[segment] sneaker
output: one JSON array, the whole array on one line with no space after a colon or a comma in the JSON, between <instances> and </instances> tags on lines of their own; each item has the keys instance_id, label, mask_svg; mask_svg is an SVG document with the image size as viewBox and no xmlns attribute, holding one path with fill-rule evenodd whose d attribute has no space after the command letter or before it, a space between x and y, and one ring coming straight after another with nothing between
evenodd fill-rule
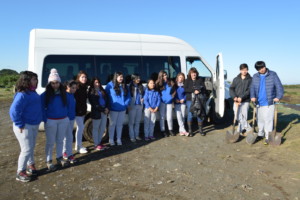
<instances>
[{"instance_id":1,"label":"sneaker","mask_svg":"<svg viewBox=\"0 0 300 200\"><path fill-rule=\"evenodd\" d=\"M34 164L27 166L26 174L27 173L29 175L33 176L37 176L37 171Z\"/></svg>"},{"instance_id":2,"label":"sneaker","mask_svg":"<svg viewBox=\"0 0 300 200\"><path fill-rule=\"evenodd\" d=\"M81 147L78 152L78 153L83 154L88 153L87 149L85 147Z\"/></svg>"},{"instance_id":3,"label":"sneaker","mask_svg":"<svg viewBox=\"0 0 300 200\"><path fill-rule=\"evenodd\" d=\"M98 151L101 151L105 149L106 147L103 145L100 144L94 147L94 149Z\"/></svg>"},{"instance_id":4,"label":"sneaker","mask_svg":"<svg viewBox=\"0 0 300 200\"><path fill-rule=\"evenodd\" d=\"M176 134L172 131L174 130L169 130L169 135L172 136L176 136Z\"/></svg>"},{"instance_id":5,"label":"sneaker","mask_svg":"<svg viewBox=\"0 0 300 200\"><path fill-rule=\"evenodd\" d=\"M60 158L56 158L57 162L57 164L62 166L63 167L67 166L68 164L68 160L64 160L61 156Z\"/></svg>"},{"instance_id":6,"label":"sneaker","mask_svg":"<svg viewBox=\"0 0 300 200\"><path fill-rule=\"evenodd\" d=\"M145 137L145 141L149 141L151 139L149 137Z\"/></svg>"},{"instance_id":7,"label":"sneaker","mask_svg":"<svg viewBox=\"0 0 300 200\"><path fill-rule=\"evenodd\" d=\"M136 141L136 139L131 139L130 138L131 142L135 143Z\"/></svg>"},{"instance_id":8,"label":"sneaker","mask_svg":"<svg viewBox=\"0 0 300 200\"><path fill-rule=\"evenodd\" d=\"M150 136L149 139L153 140L157 139L153 136Z\"/></svg>"},{"instance_id":9,"label":"sneaker","mask_svg":"<svg viewBox=\"0 0 300 200\"><path fill-rule=\"evenodd\" d=\"M22 171L18 173L17 172L16 179L17 180L23 182L28 182L32 180L32 178L26 174L26 171Z\"/></svg>"},{"instance_id":10,"label":"sneaker","mask_svg":"<svg viewBox=\"0 0 300 200\"><path fill-rule=\"evenodd\" d=\"M67 160L68 158L68 156L66 152L64 152L63 155L63 159Z\"/></svg>"},{"instance_id":11,"label":"sneaker","mask_svg":"<svg viewBox=\"0 0 300 200\"><path fill-rule=\"evenodd\" d=\"M51 163L53 162L51 161L49 161L46 163L47 165L48 170L52 172L55 171L56 171L57 167Z\"/></svg>"},{"instance_id":12,"label":"sneaker","mask_svg":"<svg viewBox=\"0 0 300 200\"><path fill-rule=\"evenodd\" d=\"M118 139L117 144L118 146L122 146L122 142L119 140Z\"/></svg>"},{"instance_id":13,"label":"sneaker","mask_svg":"<svg viewBox=\"0 0 300 200\"><path fill-rule=\"evenodd\" d=\"M140 140L138 141L142 140L142 138L138 136L137 135L136 140Z\"/></svg>"},{"instance_id":14,"label":"sneaker","mask_svg":"<svg viewBox=\"0 0 300 200\"><path fill-rule=\"evenodd\" d=\"M75 164L77 161L74 157L73 155L72 155L68 157L68 161L72 164Z\"/></svg>"},{"instance_id":15,"label":"sneaker","mask_svg":"<svg viewBox=\"0 0 300 200\"><path fill-rule=\"evenodd\" d=\"M180 132L179 135L181 136L185 136L185 133L184 132Z\"/></svg>"},{"instance_id":16,"label":"sneaker","mask_svg":"<svg viewBox=\"0 0 300 200\"><path fill-rule=\"evenodd\" d=\"M109 140L110 147L111 146L115 146L115 142L113 140Z\"/></svg>"},{"instance_id":17,"label":"sneaker","mask_svg":"<svg viewBox=\"0 0 300 200\"><path fill-rule=\"evenodd\" d=\"M264 145L268 145L269 143L268 139L265 139L264 141Z\"/></svg>"}]
</instances>

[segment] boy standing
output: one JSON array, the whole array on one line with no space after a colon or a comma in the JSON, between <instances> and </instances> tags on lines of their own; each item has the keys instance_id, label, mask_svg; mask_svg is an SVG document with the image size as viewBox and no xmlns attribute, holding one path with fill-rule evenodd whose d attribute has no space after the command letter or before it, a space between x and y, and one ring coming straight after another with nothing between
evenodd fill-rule
<instances>
[{"instance_id":1,"label":"boy standing","mask_svg":"<svg viewBox=\"0 0 300 200\"><path fill-rule=\"evenodd\" d=\"M278 102L283 97L284 91L283 87L279 78L275 72L268 69L263 61L258 61L255 63L255 67L258 73L254 74L251 85L250 90L250 96L252 102L257 102L258 106L257 111L257 120L259 131L258 136L263 137L265 134L265 139L264 143L266 146L269 142L268 140L269 136L269 132L273 131L274 107L274 102Z\"/></svg>"},{"instance_id":2,"label":"boy standing","mask_svg":"<svg viewBox=\"0 0 300 200\"><path fill-rule=\"evenodd\" d=\"M239 123L238 128L238 132L243 133L243 134L251 128L247 121L250 98L250 87L252 79L252 78L248 72L248 65L244 63L240 65L240 74L235 77L230 87L230 94L234 101L234 113L236 114L236 118Z\"/></svg>"}]
</instances>

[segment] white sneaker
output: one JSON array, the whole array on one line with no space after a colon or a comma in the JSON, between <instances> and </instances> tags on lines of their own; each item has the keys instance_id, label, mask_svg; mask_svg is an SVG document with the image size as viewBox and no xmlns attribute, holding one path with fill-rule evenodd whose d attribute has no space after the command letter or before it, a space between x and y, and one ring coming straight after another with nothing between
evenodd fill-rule
<instances>
[{"instance_id":1,"label":"white sneaker","mask_svg":"<svg viewBox=\"0 0 300 200\"><path fill-rule=\"evenodd\" d=\"M133 143L136 142L136 139L130 139L132 143L133 141Z\"/></svg>"},{"instance_id":2,"label":"white sneaker","mask_svg":"<svg viewBox=\"0 0 300 200\"><path fill-rule=\"evenodd\" d=\"M138 135L136 138L136 140L142 140L142 137L141 139Z\"/></svg>"},{"instance_id":3,"label":"white sneaker","mask_svg":"<svg viewBox=\"0 0 300 200\"><path fill-rule=\"evenodd\" d=\"M78 152L81 154L83 154L88 153L88 152L85 147L81 147Z\"/></svg>"},{"instance_id":4,"label":"white sneaker","mask_svg":"<svg viewBox=\"0 0 300 200\"><path fill-rule=\"evenodd\" d=\"M110 146L115 146L115 142L113 140L109 140Z\"/></svg>"},{"instance_id":5,"label":"white sneaker","mask_svg":"<svg viewBox=\"0 0 300 200\"><path fill-rule=\"evenodd\" d=\"M121 140L117 140L117 145L119 146L123 145L122 144Z\"/></svg>"}]
</instances>

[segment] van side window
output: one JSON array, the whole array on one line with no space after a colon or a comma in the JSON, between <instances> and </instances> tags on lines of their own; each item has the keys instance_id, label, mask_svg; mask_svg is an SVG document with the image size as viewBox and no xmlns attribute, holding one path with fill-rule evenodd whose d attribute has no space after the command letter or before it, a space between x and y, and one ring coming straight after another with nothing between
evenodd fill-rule
<instances>
[{"instance_id":1,"label":"van side window","mask_svg":"<svg viewBox=\"0 0 300 200\"><path fill-rule=\"evenodd\" d=\"M89 80L90 79L96 76L96 77L100 78L102 84L105 85L112 79L115 72L120 71L123 73L126 83L130 83L130 75L134 73L140 74L141 79L142 83L146 83L149 78L157 79L157 73L161 70L165 70L171 78L176 78L176 75L181 71L180 60L180 56L101 56L79 55L49 55L44 59L43 67L42 80L41 80L43 88L47 85L48 77L51 69L56 68L61 76L62 82L72 79L75 79L77 74L81 70L85 71L88 75Z\"/></svg>"}]
</instances>

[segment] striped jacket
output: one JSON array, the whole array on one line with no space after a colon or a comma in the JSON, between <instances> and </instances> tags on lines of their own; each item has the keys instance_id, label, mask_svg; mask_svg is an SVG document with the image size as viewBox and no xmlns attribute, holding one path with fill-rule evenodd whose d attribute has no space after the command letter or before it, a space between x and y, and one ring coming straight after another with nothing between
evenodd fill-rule
<instances>
[{"instance_id":1,"label":"striped jacket","mask_svg":"<svg viewBox=\"0 0 300 200\"><path fill-rule=\"evenodd\" d=\"M273 99L276 98L280 99L283 97L284 91L282 84L276 72L268 70L267 68L267 72L265 80L267 97L268 101L268 105L272 105L273 103ZM258 98L259 91L260 85L260 77L259 73L257 73L253 75L252 82L250 88L250 98Z\"/></svg>"}]
</instances>

